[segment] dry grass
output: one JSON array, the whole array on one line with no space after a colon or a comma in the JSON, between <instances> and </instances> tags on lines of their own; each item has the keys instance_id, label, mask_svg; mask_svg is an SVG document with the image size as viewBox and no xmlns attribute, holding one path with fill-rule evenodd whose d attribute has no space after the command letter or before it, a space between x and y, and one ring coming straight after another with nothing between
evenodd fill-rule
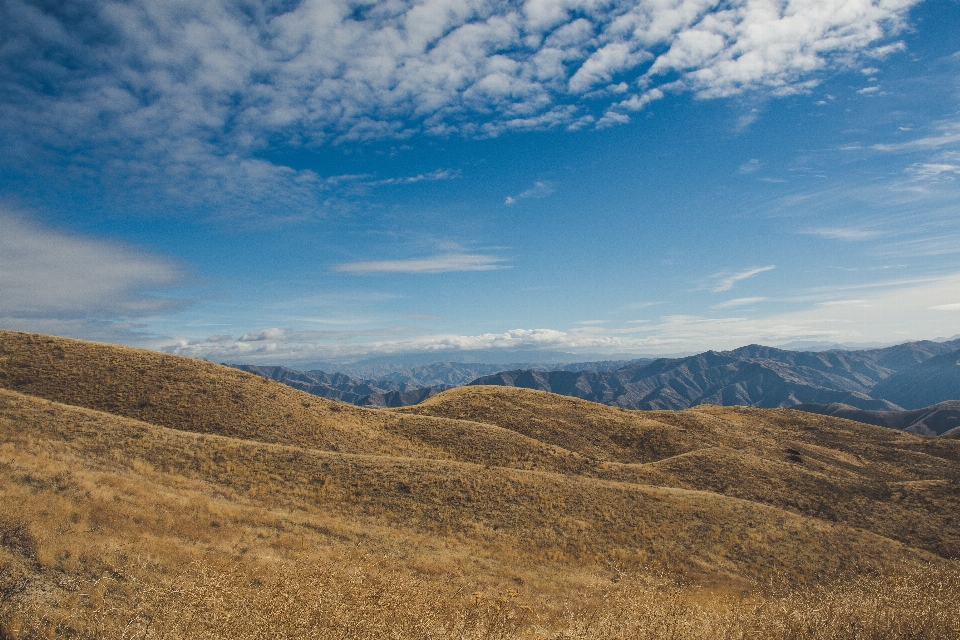
<instances>
[{"instance_id":1,"label":"dry grass","mask_svg":"<svg viewBox=\"0 0 960 640\"><path fill-rule=\"evenodd\" d=\"M928 439L822 416L787 411L704 407L682 412L631 412L538 392L498 387L455 389L404 411L370 411L332 403L216 365L111 346L0 331L0 422L0 638L158 638L175 637L748 638L957 637L960 580L957 514L960 442Z\"/></svg>"}]
</instances>

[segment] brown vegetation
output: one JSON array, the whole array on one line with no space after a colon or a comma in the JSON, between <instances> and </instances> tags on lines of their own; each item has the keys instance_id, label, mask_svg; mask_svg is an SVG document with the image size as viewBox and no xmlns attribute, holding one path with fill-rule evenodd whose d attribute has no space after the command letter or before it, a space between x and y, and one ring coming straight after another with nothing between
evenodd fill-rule
<instances>
[{"instance_id":1,"label":"brown vegetation","mask_svg":"<svg viewBox=\"0 0 960 640\"><path fill-rule=\"evenodd\" d=\"M823 416L784 410L706 407L680 412L632 412L539 392L495 386L452 389L413 408L368 411L323 400L226 367L151 352L13 332L0 335L0 637L547 637L551 638L742 637L950 637L958 634L960 529L956 522L960 477L960 441L931 439Z\"/></svg>"}]
</instances>

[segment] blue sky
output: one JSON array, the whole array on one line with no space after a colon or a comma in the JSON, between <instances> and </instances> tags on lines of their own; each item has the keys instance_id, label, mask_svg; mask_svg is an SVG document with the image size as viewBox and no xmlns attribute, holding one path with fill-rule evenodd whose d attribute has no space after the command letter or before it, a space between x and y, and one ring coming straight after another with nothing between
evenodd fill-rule
<instances>
[{"instance_id":1,"label":"blue sky","mask_svg":"<svg viewBox=\"0 0 960 640\"><path fill-rule=\"evenodd\" d=\"M960 335L960 3L956 0L743 0L719 3L707 0L486 2L473 0L246 2L151 1L0 2L0 327L124 343L221 361L296 364L411 352L549 350L591 355L667 354L800 340L891 343Z\"/></svg>"}]
</instances>

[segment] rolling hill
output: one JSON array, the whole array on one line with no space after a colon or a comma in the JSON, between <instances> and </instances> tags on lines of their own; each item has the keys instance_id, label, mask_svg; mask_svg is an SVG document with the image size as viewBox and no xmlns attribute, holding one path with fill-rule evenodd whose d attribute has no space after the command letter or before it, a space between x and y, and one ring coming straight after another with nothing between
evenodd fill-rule
<instances>
[{"instance_id":1,"label":"rolling hill","mask_svg":"<svg viewBox=\"0 0 960 640\"><path fill-rule=\"evenodd\" d=\"M688 611L713 628L784 629L783 625L897 624L942 629L956 621L955 607L936 604L960 595L960 574L951 558L959 557L960 440L927 438L832 417L781 409L703 406L683 411L636 412L534 390L487 386L453 388L412 407L375 410L330 401L233 368L143 350L0 330L0 629L6 637L164 637L304 637L451 637L607 637L661 628L679 637L708 637L682 624L675 611ZM817 622L803 608L825 587L846 595L846 614ZM898 612L917 590L929 592L928 575L940 586L916 609L878 620L868 604L899 599Z\"/></svg>"},{"instance_id":2,"label":"rolling hill","mask_svg":"<svg viewBox=\"0 0 960 640\"><path fill-rule=\"evenodd\" d=\"M825 415L829 415L927 436L940 436L960 427L960 401L945 401L920 409L896 411L867 411L839 403L825 405L813 404L799 404L794 409Z\"/></svg>"}]
</instances>

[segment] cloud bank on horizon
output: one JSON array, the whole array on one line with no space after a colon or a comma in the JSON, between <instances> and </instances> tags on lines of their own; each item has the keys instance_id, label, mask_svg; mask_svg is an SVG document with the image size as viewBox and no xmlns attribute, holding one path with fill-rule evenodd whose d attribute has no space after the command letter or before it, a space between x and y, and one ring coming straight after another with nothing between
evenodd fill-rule
<instances>
[{"instance_id":1,"label":"cloud bank on horizon","mask_svg":"<svg viewBox=\"0 0 960 640\"><path fill-rule=\"evenodd\" d=\"M751 343L778 345L797 340L828 341L888 342L898 335L908 337L918 329L931 337L953 338L957 335L936 335L942 330L946 316L960 314L960 302L932 304L960 297L960 273L917 281L892 281L858 288L859 299L842 298L849 290L808 292L809 299L822 301L807 310L775 313L764 317L663 316L656 321L635 323L623 328L600 327L595 320L567 330L543 329L515 329L502 332L467 335L422 333L404 336L387 336L387 332L301 331L271 327L237 337L218 335L205 340L183 341L162 346L162 350L176 354L231 363L258 362L315 363L320 360L351 361L373 354L384 355L418 352L435 353L438 359L456 357L457 351L560 351L575 359L578 354L671 354L699 352L706 343L716 350L731 349ZM733 300L723 306L735 307L768 300L764 297Z\"/></svg>"},{"instance_id":2,"label":"cloud bank on horizon","mask_svg":"<svg viewBox=\"0 0 960 640\"><path fill-rule=\"evenodd\" d=\"M226 204L256 203L260 210L302 210L318 206L337 178L272 162L258 153L280 141L293 146L418 135L495 136L509 131L604 126L628 121L631 114L668 93L690 92L701 98L729 97L755 90L780 95L806 91L818 83L817 71L858 66L899 48L895 39L914 0L736 0L728 3L715 0L529 0L525 2L458 0L368 3L346 0L306 0L295 3L227 1L107 0L50 4L11 0L0 9L0 131L8 163L66 165L80 177L95 164L112 180L160 193L173 202L195 203L212 194Z\"/></svg>"}]
</instances>

